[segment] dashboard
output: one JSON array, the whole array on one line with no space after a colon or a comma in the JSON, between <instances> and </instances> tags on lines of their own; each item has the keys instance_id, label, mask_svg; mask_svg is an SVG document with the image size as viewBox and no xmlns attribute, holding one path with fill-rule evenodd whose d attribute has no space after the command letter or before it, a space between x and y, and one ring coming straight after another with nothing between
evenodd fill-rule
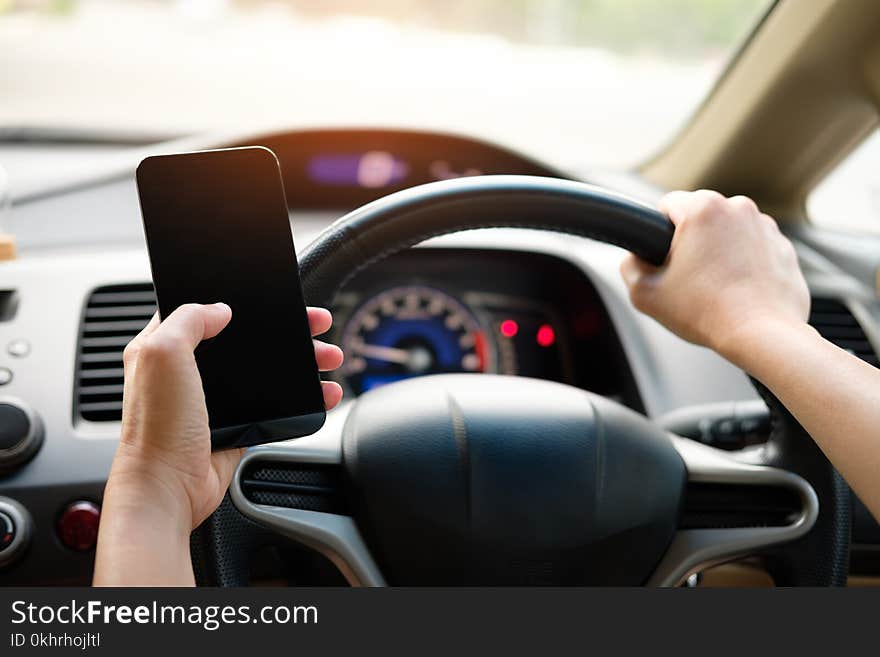
<instances>
[{"instance_id":1,"label":"dashboard","mask_svg":"<svg viewBox=\"0 0 880 657\"><path fill-rule=\"evenodd\" d=\"M18 197L6 227L18 239L19 258L0 263L0 414L0 482L0 519L5 523L3 500L14 502L14 534L27 537L27 547L7 560L0 545L0 584L76 584L89 582L103 489L120 431L123 347L151 316L155 307L133 176L138 161L146 154L250 144L272 147L281 162L296 244L302 247L345 212L397 189L450 176L507 173L566 177L561 171L499 146L467 137L415 131L342 129L202 137L131 150L128 159ZM436 238L367 268L348 283L334 302L335 325L327 339L342 345L347 359L337 376L349 399L392 381L438 372L492 372L556 380L604 395L656 419L681 409L754 401L757 395L744 374L709 351L684 342L632 308L617 270L624 251L610 245L543 232L493 228ZM880 310L872 293L809 245L798 242L799 255L814 297L823 300L813 322L833 340L845 323L847 347L867 360L876 359ZM653 202L661 194L634 176L603 178L597 174L589 180ZM864 517L856 542L880 545L880 527ZM12 461L4 449L18 439L25 427L30 451ZM880 570L877 560L864 567Z\"/></svg>"},{"instance_id":2,"label":"dashboard","mask_svg":"<svg viewBox=\"0 0 880 657\"><path fill-rule=\"evenodd\" d=\"M280 163L288 202L292 211L323 209L353 209L387 194L420 184L464 176L507 174L565 177L560 171L508 149L476 140L454 135L402 130L369 130L339 129L286 132L235 142L235 146L261 145L275 151Z\"/></svg>"},{"instance_id":3,"label":"dashboard","mask_svg":"<svg viewBox=\"0 0 880 657\"><path fill-rule=\"evenodd\" d=\"M347 356L342 368L329 376L343 386L348 400L379 386L417 376L445 373L494 373L547 379L573 385L607 396L641 412L644 408L626 358L606 310L593 284L574 266L556 257L519 251L452 248L418 248L393 256L354 277L338 295L332 309L336 322L325 339L340 345ZM90 291L82 314L76 358L74 422L119 422L122 410L122 349L144 327L156 310L155 292L149 281L102 286Z\"/></svg>"}]
</instances>

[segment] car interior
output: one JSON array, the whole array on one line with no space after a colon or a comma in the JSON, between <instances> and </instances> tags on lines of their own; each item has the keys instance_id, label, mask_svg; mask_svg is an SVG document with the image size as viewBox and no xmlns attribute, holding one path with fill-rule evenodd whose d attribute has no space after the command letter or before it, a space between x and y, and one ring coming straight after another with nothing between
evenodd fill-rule
<instances>
[{"instance_id":1,"label":"car interior","mask_svg":"<svg viewBox=\"0 0 880 657\"><path fill-rule=\"evenodd\" d=\"M193 560L199 584L224 585L598 584L668 586L880 585L880 526L782 406L741 371L709 350L683 341L632 307L618 269L627 250L663 263L672 230L653 208L667 190L705 188L752 197L794 243L812 298L810 322L825 338L880 367L880 149L876 137L880 114L880 5L872 0L763 1L682 123L635 163L606 166L553 157L553 148L532 147L505 121L489 136L480 127L496 107L471 107L456 126L382 118L381 105L346 117L329 108L326 120L253 121L177 132L38 128L0 114L0 162L9 177L8 208L0 201L0 519L6 528L0 551L0 585L90 584L103 491L121 428L124 347L157 312L135 183L135 168L146 155L256 145L272 149L280 162L307 303L331 307L335 323L326 339L343 347L345 365L330 376L344 387L344 400L314 436L247 449L222 506L192 535ZM523 124L542 121L567 145L577 135L512 98L509 110ZM626 102L649 114L667 101L653 89L629 88ZM598 437L587 454L573 437L584 430ZM577 87L578 70L547 72ZM858 224L860 194L867 198L867 218ZM31 19L0 12L2 22ZM636 110L619 121L639 122ZM861 165L862 177L843 173Z\"/></svg>"}]
</instances>

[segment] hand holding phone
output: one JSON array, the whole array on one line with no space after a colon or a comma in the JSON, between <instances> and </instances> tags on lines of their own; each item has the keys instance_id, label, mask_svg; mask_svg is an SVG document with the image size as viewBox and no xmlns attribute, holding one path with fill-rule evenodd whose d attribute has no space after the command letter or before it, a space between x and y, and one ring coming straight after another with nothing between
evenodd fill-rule
<instances>
[{"instance_id":1,"label":"hand holding phone","mask_svg":"<svg viewBox=\"0 0 880 657\"><path fill-rule=\"evenodd\" d=\"M277 157L262 146L149 157L138 168L137 181L159 312L162 319L185 303L226 303L232 310L232 322L214 339L204 342L196 350L196 360L202 379L214 449L244 446L313 434L323 425L326 413L297 264L288 211Z\"/></svg>"}]
</instances>

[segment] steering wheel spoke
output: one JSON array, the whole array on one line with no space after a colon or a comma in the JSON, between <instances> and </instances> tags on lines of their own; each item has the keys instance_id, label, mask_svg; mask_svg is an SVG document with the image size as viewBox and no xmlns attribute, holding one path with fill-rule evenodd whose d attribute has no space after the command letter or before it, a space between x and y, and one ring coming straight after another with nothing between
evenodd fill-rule
<instances>
[{"instance_id":1,"label":"steering wheel spoke","mask_svg":"<svg viewBox=\"0 0 880 657\"><path fill-rule=\"evenodd\" d=\"M344 504L337 502L341 495L335 475L341 471L342 450L341 433L350 405L346 404L328 415L326 424L317 434L298 440L253 448L246 453L238 467L230 488L230 497L237 510L248 519L280 535L320 552L333 562L350 584L364 586L383 586L386 582L369 551L353 518L345 512Z\"/></svg>"},{"instance_id":2,"label":"steering wheel spoke","mask_svg":"<svg viewBox=\"0 0 880 657\"><path fill-rule=\"evenodd\" d=\"M700 569L759 552L801 538L813 528L819 513L819 500L813 488L804 478L785 469L749 463L738 459L732 453L707 446L692 440L670 435L673 444L685 463L688 477L680 528L676 533L670 546L648 583L654 586L675 586Z\"/></svg>"}]
</instances>

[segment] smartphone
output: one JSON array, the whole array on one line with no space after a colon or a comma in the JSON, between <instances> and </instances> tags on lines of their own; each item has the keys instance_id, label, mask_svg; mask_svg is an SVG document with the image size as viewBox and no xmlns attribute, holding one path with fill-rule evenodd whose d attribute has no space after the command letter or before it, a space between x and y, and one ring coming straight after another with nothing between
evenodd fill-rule
<instances>
[{"instance_id":1,"label":"smartphone","mask_svg":"<svg viewBox=\"0 0 880 657\"><path fill-rule=\"evenodd\" d=\"M273 152L264 147L247 147L156 156L143 159L136 172L137 186L160 317L164 318L182 304L224 302L232 308L232 321L218 336L199 345L194 353L203 383L214 450L238 447L304 436L315 432L325 423L325 407L302 290L286 200L278 160Z\"/></svg>"}]
</instances>

